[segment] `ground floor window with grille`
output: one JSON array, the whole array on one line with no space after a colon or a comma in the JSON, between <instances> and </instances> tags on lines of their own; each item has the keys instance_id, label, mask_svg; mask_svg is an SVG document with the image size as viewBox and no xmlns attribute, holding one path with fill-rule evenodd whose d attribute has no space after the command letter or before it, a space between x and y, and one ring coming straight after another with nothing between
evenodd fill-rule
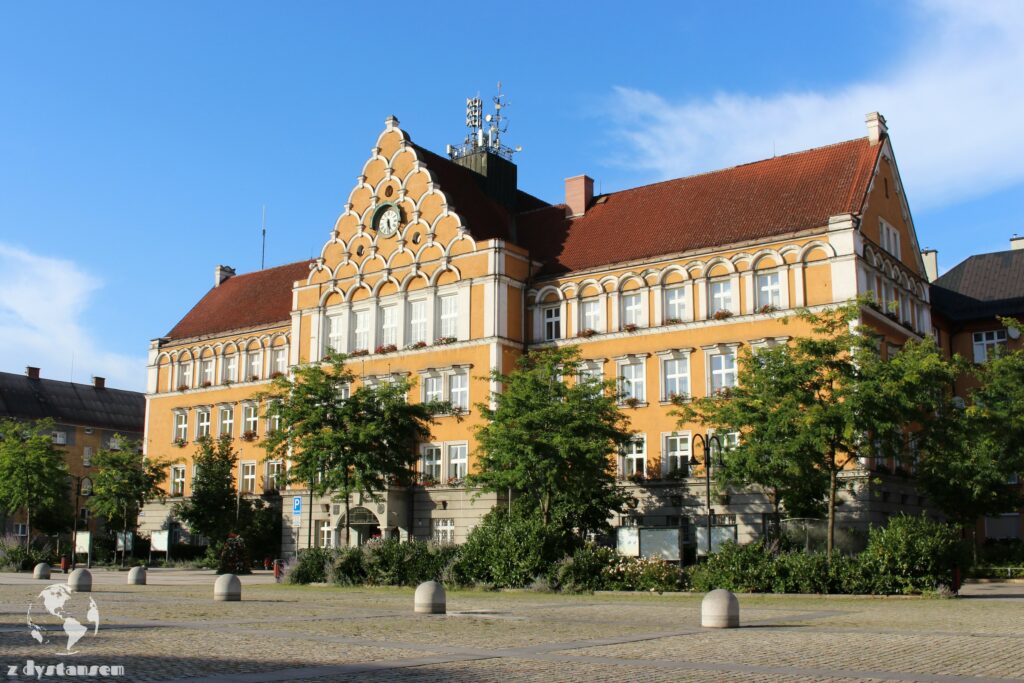
<instances>
[{"instance_id":1,"label":"ground floor window with grille","mask_svg":"<svg viewBox=\"0 0 1024 683\"><path fill-rule=\"evenodd\" d=\"M432 541L436 543L455 543L455 520L450 518L436 518L431 521L432 529Z\"/></svg>"}]
</instances>

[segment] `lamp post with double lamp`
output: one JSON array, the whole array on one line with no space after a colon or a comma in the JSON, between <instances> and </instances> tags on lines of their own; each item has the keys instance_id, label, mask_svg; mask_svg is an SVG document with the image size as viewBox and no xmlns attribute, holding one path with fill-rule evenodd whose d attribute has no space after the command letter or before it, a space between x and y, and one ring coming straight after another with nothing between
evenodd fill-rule
<instances>
[{"instance_id":1,"label":"lamp post with double lamp","mask_svg":"<svg viewBox=\"0 0 1024 683\"><path fill-rule=\"evenodd\" d=\"M83 497L87 498L93 495L91 479L86 476L74 476L75 484L75 504L73 524L73 528L71 569L74 570L77 559L77 543L78 523L80 515L79 501Z\"/></svg>"},{"instance_id":2,"label":"lamp post with double lamp","mask_svg":"<svg viewBox=\"0 0 1024 683\"><path fill-rule=\"evenodd\" d=\"M710 556L712 545L712 525L713 511L711 507L711 483L713 456L716 452L720 456L722 446L718 436L707 434L698 434L692 437L691 448L699 439L704 455L703 461L698 461L692 451L689 463L692 467L703 463L705 473L707 516L706 520L707 536L707 556ZM717 448L713 449L714 444Z\"/></svg>"}]
</instances>

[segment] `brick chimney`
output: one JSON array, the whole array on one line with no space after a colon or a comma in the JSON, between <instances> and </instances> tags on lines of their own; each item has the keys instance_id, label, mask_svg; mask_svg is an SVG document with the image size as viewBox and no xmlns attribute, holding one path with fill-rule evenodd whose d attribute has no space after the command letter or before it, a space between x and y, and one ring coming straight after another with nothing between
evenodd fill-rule
<instances>
[{"instance_id":1,"label":"brick chimney","mask_svg":"<svg viewBox=\"0 0 1024 683\"><path fill-rule=\"evenodd\" d=\"M921 254L924 265L926 276L929 282L934 282L937 278L938 265L937 258L937 250L927 248L922 250Z\"/></svg>"},{"instance_id":2,"label":"brick chimney","mask_svg":"<svg viewBox=\"0 0 1024 683\"><path fill-rule=\"evenodd\" d=\"M215 268L215 287L217 287L225 281L236 274L235 269L229 266L221 265L217 265Z\"/></svg>"},{"instance_id":3,"label":"brick chimney","mask_svg":"<svg viewBox=\"0 0 1024 683\"><path fill-rule=\"evenodd\" d=\"M568 208L570 215L574 217L583 215L593 199L593 188L594 180L585 174L565 179L565 202Z\"/></svg>"},{"instance_id":4,"label":"brick chimney","mask_svg":"<svg viewBox=\"0 0 1024 683\"><path fill-rule=\"evenodd\" d=\"M31 379L40 379L40 367L26 366L26 375Z\"/></svg>"},{"instance_id":5,"label":"brick chimney","mask_svg":"<svg viewBox=\"0 0 1024 683\"><path fill-rule=\"evenodd\" d=\"M93 376L93 384L94 388L99 389L105 389L105 377Z\"/></svg>"},{"instance_id":6,"label":"brick chimney","mask_svg":"<svg viewBox=\"0 0 1024 683\"><path fill-rule=\"evenodd\" d=\"M866 115L866 122L868 133L868 138L871 146L877 145L887 134L887 127L885 119L879 112L872 112Z\"/></svg>"},{"instance_id":7,"label":"brick chimney","mask_svg":"<svg viewBox=\"0 0 1024 683\"><path fill-rule=\"evenodd\" d=\"M1015 233L1010 239L1011 250L1024 250L1024 236L1020 236Z\"/></svg>"}]
</instances>

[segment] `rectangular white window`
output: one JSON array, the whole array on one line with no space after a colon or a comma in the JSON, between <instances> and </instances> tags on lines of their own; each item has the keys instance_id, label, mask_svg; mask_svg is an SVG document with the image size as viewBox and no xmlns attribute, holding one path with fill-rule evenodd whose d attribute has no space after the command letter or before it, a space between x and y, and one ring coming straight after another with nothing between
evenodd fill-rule
<instances>
[{"instance_id":1,"label":"rectangular white window","mask_svg":"<svg viewBox=\"0 0 1024 683\"><path fill-rule=\"evenodd\" d=\"M241 470L240 491L243 493L254 493L256 489L256 462L246 462L241 464Z\"/></svg>"},{"instance_id":2,"label":"rectangular white window","mask_svg":"<svg viewBox=\"0 0 1024 683\"><path fill-rule=\"evenodd\" d=\"M421 480L437 483L441 478L441 456L442 454L440 446L428 446L423 449L423 453L421 463Z\"/></svg>"},{"instance_id":3,"label":"rectangular white window","mask_svg":"<svg viewBox=\"0 0 1024 683\"><path fill-rule=\"evenodd\" d=\"M758 309L762 309L766 307L781 308L781 289L780 276L778 272L766 273L757 275L757 305Z\"/></svg>"},{"instance_id":4,"label":"rectangular white window","mask_svg":"<svg viewBox=\"0 0 1024 683\"><path fill-rule=\"evenodd\" d=\"M585 361L580 366L578 382L588 382L601 383L604 379L602 365L598 362L589 362Z\"/></svg>"},{"instance_id":5,"label":"rectangular white window","mask_svg":"<svg viewBox=\"0 0 1024 683\"><path fill-rule=\"evenodd\" d=\"M445 544L450 544L455 542L455 520L451 518L431 519L431 539L434 543Z\"/></svg>"},{"instance_id":6,"label":"rectangular white window","mask_svg":"<svg viewBox=\"0 0 1024 683\"><path fill-rule=\"evenodd\" d=\"M438 297L439 317L439 323L438 338L458 338L458 302L457 295L453 294Z\"/></svg>"},{"instance_id":7,"label":"rectangular white window","mask_svg":"<svg viewBox=\"0 0 1024 683\"><path fill-rule=\"evenodd\" d=\"M219 423L218 436L231 436L233 431L234 411L234 407L221 407L219 410Z\"/></svg>"},{"instance_id":8,"label":"rectangular white window","mask_svg":"<svg viewBox=\"0 0 1024 683\"><path fill-rule=\"evenodd\" d=\"M245 404L243 407L243 433L255 437L258 432L258 406L254 404Z\"/></svg>"},{"instance_id":9,"label":"rectangular white window","mask_svg":"<svg viewBox=\"0 0 1024 683\"><path fill-rule=\"evenodd\" d=\"M279 490L284 484L284 466L282 461L271 461L267 463L266 490L271 491Z\"/></svg>"},{"instance_id":10,"label":"rectangular white window","mask_svg":"<svg viewBox=\"0 0 1024 683\"><path fill-rule=\"evenodd\" d=\"M171 475L170 479L171 487L171 495L177 497L183 496L185 488L185 477L186 469L184 465L176 465L171 467Z\"/></svg>"},{"instance_id":11,"label":"rectangular white window","mask_svg":"<svg viewBox=\"0 0 1024 683\"><path fill-rule=\"evenodd\" d=\"M379 335L379 346L397 345L398 337L398 310L395 305L381 307L378 312L380 328Z\"/></svg>"},{"instance_id":12,"label":"rectangular white window","mask_svg":"<svg viewBox=\"0 0 1024 683\"><path fill-rule=\"evenodd\" d=\"M712 395L726 388L735 386L736 382L736 358L734 352L730 351L729 352L710 355L710 369L711 391Z\"/></svg>"},{"instance_id":13,"label":"rectangular white window","mask_svg":"<svg viewBox=\"0 0 1024 683\"><path fill-rule=\"evenodd\" d=\"M213 384L214 376L214 363L213 359L209 359L205 360L202 360L200 364L200 378L203 386L208 386Z\"/></svg>"},{"instance_id":14,"label":"rectangular white window","mask_svg":"<svg viewBox=\"0 0 1024 683\"><path fill-rule=\"evenodd\" d=\"M435 375L423 377L423 398L424 402L443 401L443 377Z\"/></svg>"},{"instance_id":15,"label":"rectangular white window","mask_svg":"<svg viewBox=\"0 0 1024 683\"><path fill-rule=\"evenodd\" d=\"M422 342L427 342L427 325L428 321L427 312L427 303L425 300L409 301L409 324L409 332L408 343L415 344Z\"/></svg>"},{"instance_id":16,"label":"rectangular white window","mask_svg":"<svg viewBox=\"0 0 1024 683\"><path fill-rule=\"evenodd\" d=\"M198 409L196 413L197 417L196 432L196 437L198 438L210 436L211 418L210 409Z\"/></svg>"},{"instance_id":17,"label":"rectangular white window","mask_svg":"<svg viewBox=\"0 0 1024 683\"><path fill-rule=\"evenodd\" d=\"M731 281L725 280L710 283L709 311L709 315L713 316L720 311L731 311L732 303L732 290Z\"/></svg>"},{"instance_id":18,"label":"rectangular white window","mask_svg":"<svg viewBox=\"0 0 1024 683\"><path fill-rule=\"evenodd\" d=\"M685 397L690 395L688 357L668 358L662 361L663 383L663 400L670 400L674 397Z\"/></svg>"},{"instance_id":19,"label":"rectangular white window","mask_svg":"<svg viewBox=\"0 0 1024 683\"><path fill-rule=\"evenodd\" d=\"M15 536L20 537L26 537L28 534L28 525L25 523L14 523L14 532Z\"/></svg>"},{"instance_id":20,"label":"rectangular white window","mask_svg":"<svg viewBox=\"0 0 1024 683\"><path fill-rule=\"evenodd\" d=\"M183 412L179 412L174 414L174 440L182 442L187 441L188 437L187 413Z\"/></svg>"},{"instance_id":21,"label":"rectangular white window","mask_svg":"<svg viewBox=\"0 0 1024 683\"><path fill-rule=\"evenodd\" d=\"M468 446L464 444L460 445L448 445L448 476L450 480L461 480L467 475L468 459Z\"/></svg>"},{"instance_id":22,"label":"rectangular white window","mask_svg":"<svg viewBox=\"0 0 1024 683\"><path fill-rule=\"evenodd\" d=\"M84 467L91 467L92 463L93 451L93 446L84 446L83 451L82 461Z\"/></svg>"},{"instance_id":23,"label":"rectangular white window","mask_svg":"<svg viewBox=\"0 0 1024 683\"><path fill-rule=\"evenodd\" d=\"M278 401L271 401L268 405L268 410L267 429L268 433L273 433L280 429L280 416L275 412Z\"/></svg>"},{"instance_id":24,"label":"rectangular white window","mask_svg":"<svg viewBox=\"0 0 1024 683\"><path fill-rule=\"evenodd\" d=\"M237 382L238 357L235 353L224 357L222 367L222 383Z\"/></svg>"},{"instance_id":25,"label":"rectangular white window","mask_svg":"<svg viewBox=\"0 0 1024 683\"><path fill-rule=\"evenodd\" d=\"M666 321L682 321L686 319L687 313L686 289L682 286L677 286L665 290L664 297L664 308L663 319Z\"/></svg>"},{"instance_id":26,"label":"rectangular white window","mask_svg":"<svg viewBox=\"0 0 1024 683\"><path fill-rule=\"evenodd\" d=\"M664 459L665 474L670 474L674 473L684 475L688 474L689 469L690 449L690 434L673 433L666 435L663 455Z\"/></svg>"},{"instance_id":27,"label":"rectangular white window","mask_svg":"<svg viewBox=\"0 0 1024 683\"><path fill-rule=\"evenodd\" d=\"M449 385L449 399L454 409L465 411L469 410L468 382L468 374L465 370L450 374L448 379Z\"/></svg>"},{"instance_id":28,"label":"rectangular white window","mask_svg":"<svg viewBox=\"0 0 1024 683\"><path fill-rule=\"evenodd\" d=\"M642 324L642 301L640 293L622 294L622 327L629 325L638 326Z\"/></svg>"},{"instance_id":29,"label":"rectangular white window","mask_svg":"<svg viewBox=\"0 0 1024 683\"><path fill-rule=\"evenodd\" d=\"M986 362L998 348L1005 347L1007 341L1006 330L992 330L994 331L975 332L973 335L973 348L974 362L979 363Z\"/></svg>"},{"instance_id":30,"label":"rectangular white window","mask_svg":"<svg viewBox=\"0 0 1024 683\"><path fill-rule=\"evenodd\" d=\"M880 223L880 235L881 245L884 250L900 259L900 236L897 230L883 221Z\"/></svg>"},{"instance_id":31,"label":"rectangular white window","mask_svg":"<svg viewBox=\"0 0 1024 683\"><path fill-rule=\"evenodd\" d=\"M646 470L646 440L643 435L639 435L626 444L623 454L623 475L628 477L631 476L645 476Z\"/></svg>"},{"instance_id":32,"label":"rectangular white window","mask_svg":"<svg viewBox=\"0 0 1024 683\"><path fill-rule=\"evenodd\" d=\"M326 328L326 338L325 351L341 352L344 348L343 316L339 314L327 316L325 320Z\"/></svg>"},{"instance_id":33,"label":"rectangular white window","mask_svg":"<svg viewBox=\"0 0 1024 683\"><path fill-rule=\"evenodd\" d=\"M334 547L334 538L333 529L330 520L321 520L317 522L317 539L318 547L325 548L330 548Z\"/></svg>"},{"instance_id":34,"label":"rectangular white window","mask_svg":"<svg viewBox=\"0 0 1024 683\"><path fill-rule=\"evenodd\" d=\"M630 363L624 363L619 366L619 378L620 390L623 395L623 400L635 400L641 402L646 402L644 366L642 362L634 362Z\"/></svg>"},{"instance_id":35,"label":"rectangular white window","mask_svg":"<svg viewBox=\"0 0 1024 683\"><path fill-rule=\"evenodd\" d=\"M582 330L589 330L598 331L601 326L601 300L592 299L581 302L582 324Z\"/></svg>"},{"instance_id":36,"label":"rectangular white window","mask_svg":"<svg viewBox=\"0 0 1024 683\"><path fill-rule=\"evenodd\" d=\"M283 347L280 347L273 350L272 361L273 372L283 375L287 369L287 349Z\"/></svg>"},{"instance_id":37,"label":"rectangular white window","mask_svg":"<svg viewBox=\"0 0 1024 683\"><path fill-rule=\"evenodd\" d=\"M370 338L370 330L369 325L370 319L369 310L354 311L352 318L353 322L352 331L352 351L356 350L365 351L369 350Z\"/></svg>"},{"instance_id":38,"label":"rectangular white window","mask_svg":"<svg viewBox=\"0 0 1024 683\"><path fill-rule=\"evenodd\" d=\"M543 309L543 323L544 341L551 341L561 338L561 313L560 306L551 306Z\"/></svg>"},{"instance_id":39,"label":"rectangular white window","mask_svg":"<svg viewBox=\"0 0 1024 683\"><path fill-rule=\"evenodd\" d=\"M179 364L178 369L178 388L190 388L192 385L192 361L187 361Z\"/></svg>"},{"instance_id":40,"label":"rectangular white window","mask_svg":"<svg viewBox=\"0 0 1024 683\"><path fill-rule=\"evenodd\" d=\"M253 381L260 379L262 375L262 353L259 351L250 351L247 355L247 359L246 380Z\"/></svg>"}]
</instances>

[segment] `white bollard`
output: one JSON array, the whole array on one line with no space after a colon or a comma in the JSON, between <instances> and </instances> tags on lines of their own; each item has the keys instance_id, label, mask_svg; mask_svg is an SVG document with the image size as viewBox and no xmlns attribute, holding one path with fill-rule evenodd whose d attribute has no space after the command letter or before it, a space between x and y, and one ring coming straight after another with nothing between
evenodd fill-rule
<instances>
[{"instance_id":1,"label":"white bollard","mask_svg":"<svg viewBox=\"0 0 1024 683\"><path fill-rule=\"evenodd\" d=\"M91 592L92 588L92 577L91 572L87 569L79 568L74 570L68 575L67 584L72 591L79 592Z\"/></svg>"},{"instance_id":2,"label":"white bollard","mask_svg":"<svg viewBox=\"0 0 1024 683\"><path fill-rule=\"evenodd\" d=\"M735 595L728 590L717 589L708 593L704 598L701 605L701 626L707 628L739 628L739 602Z\"/></svg>"},{"instance_id":3,"label":"white bollard","mask_svg":"<svg viewBox=\"0 0 1024 683\"><path fill-rule=\"evenodd\" d=\"M443 586L435 581L429 581L420 584L415 591L414 602L414 612L421 614L446 614L446 594Z\"/></svg>"},{"instance_id":4,"label":"white bollard","mask_svg":"<svg viewBox=\"0 0 1024 683\"><path fill-rule=\"evenodd\" d=\"M51 568L46 562L36 564L33 571L33 579L50 579L51 573Z\"/></svg>"},{"instance_id":5,"label":"white bollard","mask_svg":"<svg viewBox=\"0 0 1024 683\"><path fill-rule=\"evenodd\" d=\"M217 578L214 588L214 601L240 601L241 597L241 583L238 577L232 574L223 574Z\"/></svg>"},{"instance_id":6,"label":"white bollard","mask_svg":"<svg viewBox=\"0 0 1024 683\"><path fill-rule=\"evenodd\" d=\"M127 580L127 585L147 585L147 572L145 567L132 567L128 573Z\"/></svg>"}]
</instances>

